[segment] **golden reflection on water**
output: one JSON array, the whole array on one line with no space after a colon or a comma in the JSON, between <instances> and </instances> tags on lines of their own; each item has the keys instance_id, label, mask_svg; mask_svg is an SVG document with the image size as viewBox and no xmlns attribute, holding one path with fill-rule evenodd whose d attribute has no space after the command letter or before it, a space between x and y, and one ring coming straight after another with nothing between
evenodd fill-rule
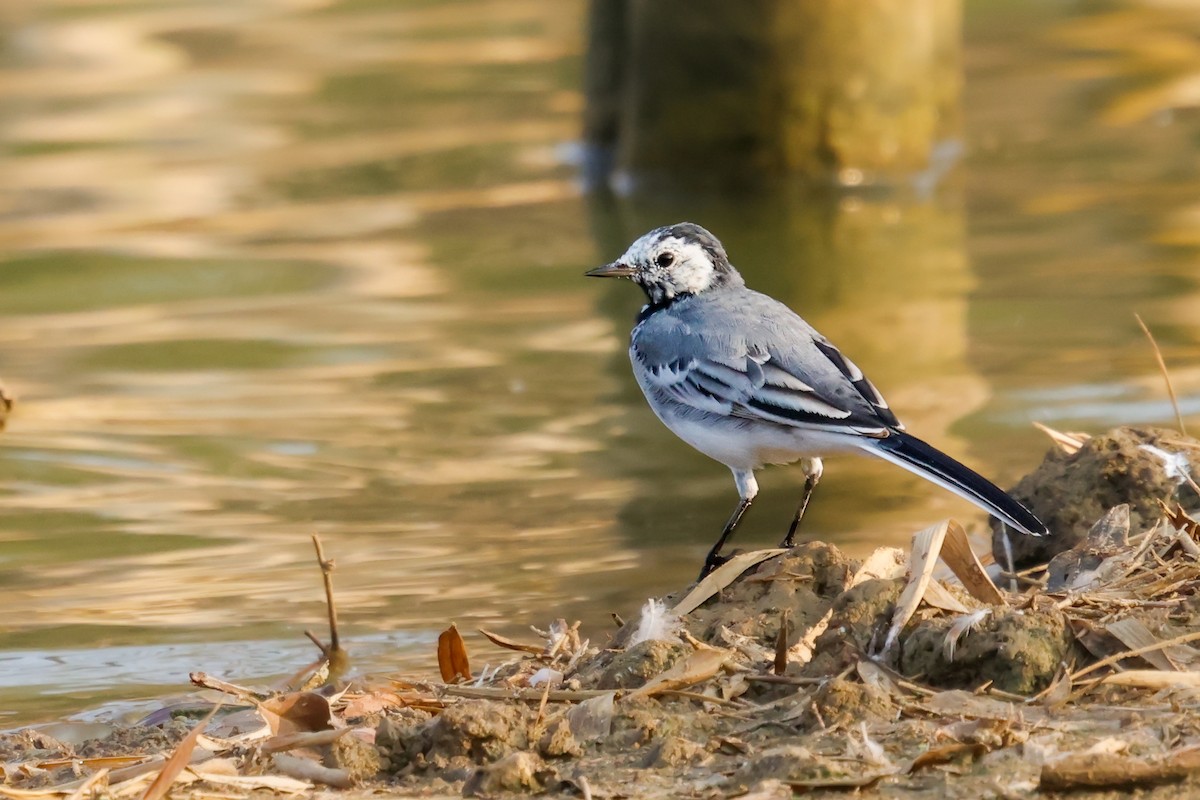
<instances>
[{"instance_id":1,"label":"golden reflection on water","mask_svg":"<svg viewBox=\"0 0 1200 800\"><path fill-rule=\"evenodd\" d=\"M78 703L123 692L103 682L179 686L192 666L151 650L136 681L103 662L116 645L222 642L269 654L324 619L308 534L318 531L339 567L334 581L351 644L382 632L412 632L416 642L368 649L364 669L430 665L432 649L419 643L452 620L514 631L561 616L584 617L599 640L608 617L688 581L733 498L728 473L676 443L643 408L622 350L636 296L629 285L603 290L579 276L650 226L693 216L719 233L753 284L791 302L867 369L911 428L1008 483L1045 449L1029 418L1084 427L1171 418L1128 309L1135 304L1161 332L1187 407L1196 413L1196 170L1187 85L1200 57L1181 45L1151 95L1109 90L1155 49L1113 43L1113 10L1060 19L1039 8L968 16L967 166L939 197L766 198L759 202L663 197L604 206L580 198L570 147L578 131L582 3L541 0L396 3L265 0L161 4L62 1L5 6L0 85L5 153L0 194L0 374L21 403L0 443L0 577L5 607L0 660L31 674L0 681L0 704L25 719L52 714L51 688ZM975 516L964 504L882 465L835 462L813 507L812 531L861 553L948 514ZM778 469L763 476L764 493L747 525L746 547L776 539L795 499L796 476ZM1145 41L1195 20L1193 11L1127 8ZM78 647L97 653L87 683L52 668ZM1029 19L1048 34L1030 42Z\"/></svg>"}]
</instances>

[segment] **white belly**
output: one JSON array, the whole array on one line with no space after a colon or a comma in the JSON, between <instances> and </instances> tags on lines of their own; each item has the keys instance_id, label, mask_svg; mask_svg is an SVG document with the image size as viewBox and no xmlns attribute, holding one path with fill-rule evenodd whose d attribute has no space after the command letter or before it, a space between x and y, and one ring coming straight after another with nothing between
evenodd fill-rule
<instances>
[{"instance_id":1,"label":"white belly","mask_svg":"<svg viewBox=\"0 0 1200 800\"><path fill-rule=\"evenodd\" d=\"M694 448L717 461L735 469L752 471L769 464L789 464L805 457L819 457L838 453L859 452L858 438L850 435L779 426L724 418L715 420L715 424L702 418L696 419L660 415L660 419L679 437Z\"/></svg>"}]
</instances>

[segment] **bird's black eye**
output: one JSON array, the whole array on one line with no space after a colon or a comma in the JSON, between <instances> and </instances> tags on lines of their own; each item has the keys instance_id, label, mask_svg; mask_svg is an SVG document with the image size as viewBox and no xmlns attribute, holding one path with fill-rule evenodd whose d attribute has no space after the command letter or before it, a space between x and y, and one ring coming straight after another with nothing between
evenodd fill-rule
<instances>
[{"instance_id":1,"label":"bird's black eye","mask_svg":"<svg viewBox=\"0 0 1200 800\"><path fill-rule=\"evenodd\" d=\"M665 268L670 266L674 261L674 254L669 252L665 252L660 254L656 257L655 262L660 268Z\"/></svg>"}]
</instances>

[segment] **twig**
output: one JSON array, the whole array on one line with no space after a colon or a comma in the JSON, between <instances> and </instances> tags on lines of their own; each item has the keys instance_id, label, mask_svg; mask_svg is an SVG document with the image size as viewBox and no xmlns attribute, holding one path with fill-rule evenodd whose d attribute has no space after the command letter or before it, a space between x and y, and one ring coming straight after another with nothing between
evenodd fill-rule
<instances>
[{"instance_id":1,"label":"twig","mask_svg":"<svg viewBox=\"0 0 1200 800\"><path fill-rule=\"evenodd\" d=\"M326 658L329 656L330 648L322 642L320 640L311 630L307 629L302 633L314 643Z\"/></svg>"},{"instance_id":2,"label":"twig","mask_svg":"<svg viewBox=\"0 0 1200 800\"><path fill-rule=\"evenodd\" d=\"M666 689L658 693L661 695L668 695L705 703L737 708L751 708L748 704L728 699L702 694L698 692L676 689Z\"/></svg>"},{"instance_id":3,"label":"twig","mask_svg":"<svg viewBox=\"0 0 1200 800\"><path fill-rule=\"evenodd\" d=\"M1175 413L1180 432L1187 436L1186 428L1175 391L1160 349L1153 335L1138 313L1134 313L1135 318L1148 339L1152 348L1159 367L1165 382L1167 391Z\"/></svg>"},{"instance_id":4,"label":"twig","mask_svg":"<svg viewBox=\"0 0 1200 800\"><path fill-rule=\"evenodd\" d=\"M266 693L258 692L220 679L203 672L197 671L189 674L189 679L193 685L200 687L214 690L234 696L244 701L256 704L267 697Z\"/></svg>"},{"instance_id":5,"label":"twig","mask_svg":"<svg viewBox=\"0 0 1200 800\"><path fill-rule=\"evenodd\" d=\"M1078 789L1111 789L1121 787L1147 786L1179 781L1195 774L1200 768L1200 747L1188 747L1171 752L1164 756L1154 759L1084 753L1076 754L1043 765L1038 788L1048 791L1062 791Z\"/></svg>"},{"instance_id":6,"label":"twig","mask_svg":"<svg viewBox=\"0 0 1200 800\"><path fill-rule=\"evenodd\" d=\"M447 695L477 699L518 700L540 703L543 695L543 689L510 689L498 687L478 687L443 684L432 684L434 689ZM614 693L614 690L550 690L544 694L549 702L574 702Z\"/></svg>"},{"instance_id":7,"label":"twig","mask_svg":"<svg viewBox=\"0 0 1200 800\"><path fill-rule=\"evenodd\" d=\"M317 747L331 744L344 736L352 732L354 728L347 727L335 729L311 732L306 731L280 735L275 736L260 743L257 748L258 753L266 755L282 752L302 747Z\"/></svg>"},{"instance_id":8,"label":"twig","mask_svg":"<svg viewBox=\"0 0 1200 800\"><path fill-rule=\"evenodd\" d=\"M314 533L312 537L319 566L321 570L327 602L330 633L330 651L337 651L341 649L340 644L337 617L332 584L332 572L335 566L333 560L327 560L324 555L321 541L318 534Z\"/></svg>"},{"instance_id":9,"label":"twig","mask_svg":"<svg viewBox=\"0 0 1200 800\"><path fill-rule=\"evenodd\" d=\"M82 800L89 797L98 797L111 794L105 790L108 786L110 768L105 767L88 777L77 787L72 791L67 800Z\"/></svg>"},{"instance_id":10,"label":"twig","mask_svg":"<svg viewBox=\"0 0 1200 800\"><path fill-rule=\"evenodd\" d=\"M1159 641L1143 647L1114 654L1078 671L1070 676L1073 683L1077 682L1079 678L1098 669L1115 664L1120 661L1143 654L1175 645L1185 644L1193 641L1200 640L1200 631L1194 631L1171 639Z\"/></svg>"},{"instance_id":11,"label":"twig","mask_svg":"<svg viewBox=\"0 0 1200 800\"><path fill-rule=\"evenodd\" d=\"M749 681L776 684L800 686L809 686L818 685L828 680L828 678L804 677L800 677L770 674L746 674L745 679Z\"/></svg>"},{"instance_id":12,"label":"twig","mask_svg":"<svg viewBox=\"0 0 1200 800\"><path fill-rule=\"evenodd\" d=\"M546 708L549 698L549 694L551 687L551 681L547 680L545 684L539 704L537 715L534 723L532 727L536 728L542 721L544 717Z\"/></svg>"},{"instance_id":13,"label":"twig","mask_svg":"<svg viewBox=\"0 0 1200 800\"><path fill-rule=\"evenodd\" d=\"M307 759L283 753L278 753L271 756L271 761L277 771L289 777L323 784L340 789L350 789L353 783L347 770L339 768L329 768Z\"/></svg>"}]
</instances>

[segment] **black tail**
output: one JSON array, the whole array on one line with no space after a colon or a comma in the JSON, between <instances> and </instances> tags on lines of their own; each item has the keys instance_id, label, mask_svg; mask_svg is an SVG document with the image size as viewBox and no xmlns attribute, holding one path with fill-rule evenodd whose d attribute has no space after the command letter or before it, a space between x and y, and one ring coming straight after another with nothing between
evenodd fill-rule
<instances>
[{"instance_id":1,"label":"black tail","mask_svg":"<svg viewBox=\"0 0 1200 800\"><path fill-rule=\"evenodd\" d=\"M1017 530L1033 536L1048 535L1048 527L1023 505L998 487L969 468L921 440L909 434L893 430L887 437L875 440L866 448L871 452L961 496Z\"/></svg>"}]
</instances>

